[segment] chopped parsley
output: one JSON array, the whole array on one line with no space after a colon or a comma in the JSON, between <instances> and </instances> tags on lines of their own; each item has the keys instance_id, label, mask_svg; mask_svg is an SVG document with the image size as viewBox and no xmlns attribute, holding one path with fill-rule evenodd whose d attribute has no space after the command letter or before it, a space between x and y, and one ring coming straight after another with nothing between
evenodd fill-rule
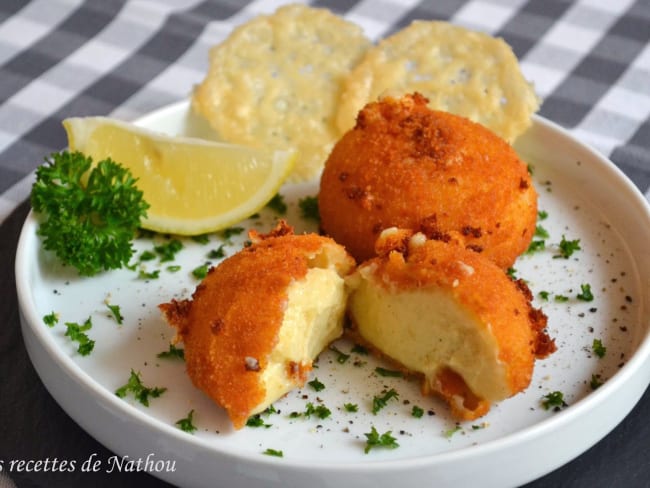
<instances>
[{"instance_id":1,"label":"chopped parsley","mask_svg":"<svg viewBox=\"0 0 650 488\"><path fill-rule=\"evenodd\" d=\"M199 279L203 279L207 276L210 266L208 263L206 263L202 265L197 267L192 270L192 274L195 278Z\"/></svg>"},{"instance_id":2,"label":"chopped parsley","mask_svg":"<svg viewBox=\"0 0 650 488\"><path fill-rule=\"evenodd\" d=\"M140 270L139 273L138 278L142 280L147 280L158 279L160 275L160 270L155 270L151 272L147 272L144 270Z\"/></svg>"},{"instance_id":3,"label":"chopped parsley","mask_svg":"<svg viewBox=\"0 0 650 488\"><path fill-rule=\"evenodd\" d=\"M453 428L449 429L444 432L444 436L447 438L450 438L455 434L463 430L461 426L457 424Z\"/></svg>"},{"instance_id":4,"label":"chopped parsley","mask_svg":"<svg viewBox=\"0 0 650 488\"><path fill-rule=\"evenodd\" d=\"M155 259L157 255L156 254L156 253L150 250L146 250L141 253L139 257L139 261L150 261Z\"/></svg>"},{"instance_id":5,"label":"chopped parsley","mask_svg":"<svg viewBox=\"0 0 650 488\"><path fill-rule=\"evenodd\" d=\"M263 453L263 454L276 457L283 457L283 451L270 448L267 448Z\"/></svg>"},{"instance_id":6,"label":"chopped parsley","mask_svg":"<svg viewBox=\"0 0 650 488\"><path fill-rule=\"evenodd\" d=\"M200 235L192 236L191 239L196 242L203 245L207 244L211 241L208 234L202 234Z\"/></svg>"},{"instance_id":7,"label":"chopped parsley","mask_svg":"<svg viewBox=\"0 0 650 488\"><path fill-rule=\"evenodd\" d=\"M291 418L297 418L302 416L306 418L310 418L313 415L320 419L324 419L328 418L331 414L330 409L323 405L319 405L315 406L312 402L307 403L304 412L293 412L288 416Z\"/></svg>"},{"instance_id":8,"label":"chopped parsley","mask_svg":"<svg viewBox=\"0 0 650 488\"><path fill-rule=\"evenodd\" d=\"M271 404L262 412L262 415L264 415L268 416L272 414L276 414L280 412Z\"/></svg>"},{"instance_id":9,"label":"chopped parsley","mask_svg":"<svg viewBox=\"0 0 650 488\"><path fill-rule=\"evenodd\" d=\"M352 349L351 352L353 352L362 355L368 355L368 351L364 346L357 344L355 344Z\"/></svg>"},{"instance_id":10,"label":"chopped parsley","mask_svg":"<svg viewBox=\"0 0 650 488\"><path fill-rule=\"evenodd\" d=\"M411 415L416 418L422 418L424 414L424 410L420 407L416 405L413 405L411 412Z\"/></svg>"},{"instance_id":11,"label":"chopped parsley","mask_svg":"<svg viewBox=\"0 0 650 488\"><path fill-rule=\"evenodd\" d=\"M567 259L572 256L575 251L581 250L580 244L580 239L571 240L567 240L563 234L560 244L558 246L559 250L559 254L553 256L553 258L558 259L558 258Z\"/></svg>"},{"instance_id":12,"label":"chopped parsley","mask_svg":"<svg viewBox=\"0 0 650 488\"><path fill-rule=\"evenodd\" d=\"M533 254L545 250L546 245L544 240L533 240L529 245L529 246L525 252L527 253L525 254Z\"/></svg>"},{"instance_id":13,"label":"chopped parsley","mask_svg":"<svg viewBox=\"0 0 650 488\"><path fill-rule=\"evenodd\" d=\"M379 375L383 377L403 377L403 373L399 371L387 369L382 367L375 367L375 372Z\"/></svg>"},{"instance_id":14,"label":"chopped parsley","mask_svg":"<svg viewBox=\"0 0 650 488\"><path fill-rule=\"evenodd\" d=\"M381 396L373 396L373 402L372 413L375 415L382 409L386 407L389 400L393 399L397 400L399 398L399 394L392 388L386 392Z\"/></svg>"},{"instance_id":15,"label":"chopped parsley","mask_svg":"<svg viewBox=\"0 0 650 488\"><path fill-rule=\"evenodd\" d=\"M177 239L172 239L168 241L168 242L154 247L154 249L159 256L161 262L166 262L175 260L176 255L184 247L181 241Z\"/></svg>"},{"instance_id":16,"label":"chopped parsley","mask_svg":"<svg viewBox=\"0 0 650 488\"><path fill-rule=\"evenodd\" d=\"M542 221L548 218L548 212L543 210L539 210L541 211L538 211L538 220Z\"/></svg>"},{"instance_id":17,"label":"chopped parsley","mask_svg":"<svg viewBox=\"0 0 650 488\"><path fill-rule=\"evenodd\" d=\"M535 237L539 237L543 239L548 239L550 236L549 232L542 226L537 224L534 235Z\"/></svg>"},{"instance_id":18,"label":"chopped parsley","mask_svg":"<svg viewBox=\"0 0 650 488\"><path fill-rule=\"evenodd\" d=\"M69 337L73 341L79 343L77 351L80 355L85 356L89 355L92 351L94 349L95 341L90 339L85 332L92 328L92 324L91 317L88 317L83 325L71 322L66 322L65 324L67 328L65 335Z\"/></svg>"},{"instance_id":19,"label":"chopped parsley","mask_svg":"<svg viewBox=\"0 0 650 488\"><path fill-rule=\"evenodd\" d=\"M592 374L592 376L590 382L590 386L592 390L595 390L599 388L599 387L603 385L603 382L600 375L598 374Z\"/></svg>"},{"instance_id":20,"label":"chopped parsley","mask_svg":"<svg viewBox=\"0 0 650 488\"><path fill-rule=\"evenodd\" d=\"M318 380L318 378L315 378L315 379L307 383L316 391L321 391L325 389L325 385Z\"/></svg>"},{"instance_id":21,"label":"chopped parsley","mask_svg":"<svg viewBox=\"0 0 650 488\"><path fill-rule=\"evenodd\" d=\"M221 245L219 248L211 250L208 254L208 258L213 259L220 259L225 257L225 254L224 245Z\"/></svg>"},{"instance_id":22,"label":"chopped parsley","mask_svg":"<svg viewBox=\"0 0 650 488\"><path fill-rule=\"evenodd\" d=\"M366 445L364 451L365 455L373 448L381 447L390 449L394 449L400 446L397 442L395 438L391 435L392 431L388 431L382 434L379 433L374 426L371 426L371 431L364 434L366 438Z\"/></svg>"},{"instance_id":23,"label":"chopped parsley","mask_svg":"<svg viewBox=\"0 0 650 488\"><path fill-rule=\"evenodd\" d=\"M607 348L605 347L600 339L594 339L592 345L592 349L595 354L600 358L603 358L606 354Z\"/></svg>"},{"instance_id":24,"label":"chopped parsley","mask_svg":"<svg viewBox=\"0 0 650 488\"><path fill-rule=\"evenodd\" d=\"M349 360L350 356L351 355L344 353L334 346L333 345L329 347L329 349L336 353L337 357L336 359L338 363L343 364Z\"/></svg>"},{"instance_id":25,"label":"chopped parsley","mask_svg":"<svg viewBox=\"0 0 650 488\"><path fill-rule=\"evenodd\" d=\"M170 344L168 351L164 351L157 354L157 357L165 359L170 358L176 358L184 360L184 349L180 348L177 348L174 344Z\"/></svg>"},{"instance_id":26,"label":"chopped parsley","mask_svg":"<svg viewBox=\"0 0 650 488\"><path fill-rule=\"evenodd\" d=\"M506 275L513 279L514 279L518 278L516 276L517 270L513 267L509 267L506 271Z\"/></svg>"},{"instance_id":27,"label":"chopped parsley","mask_svg":"<svg viewBox=\"0 0 650 488\"><path fill-rule=\"evenodd\" d=\"M251 427L257 428L260 427L269 428L273 425L265 422L263 418L262 419L261 414L255 414L247 419L246 424L246 426Z\"/></svg>"},{"instance_id":28,"label":"chopped parsley","mask_svg":"<svg viewBox=\"0 0 650 488\"><path fill-rule=\"evenodd\" d=\"M58 323L59 319L59 315L54 312L50 312L52 313L43 316L43 322L49 327L54 327L56 323Z\"/></svg>"},{"instance_id":29,"label":"chopped parsley","mask_svg":"<svg viewBox=\"0 0 650 488\"><path fill-rule=\"evenodd\" d=\"M144 386L141 380L139 371L137 374L133 369L131 369L130 376L126 384L117 389L115 393L118 397L123 398L129 393L132 393L136 400L145 406L149 407L149 398L158 398L168 389L163 387L157 387L151 388Z\"/></svg>"},{"instance_id":30,"label":"chopped parsley","mask_svg":"<svg viewBox=\"0 0 650 488\"><path fill-rule=\"evenodd\" d=\"M349 403L345 403L344 406L344 410L347 412L353 413L358 411L358 406L357 404Z\"/></svg>"},{"instance_id":31,"label":"chopped parsley","mask_svg":"<svg viewBox=\"0 0 650 488\"><path fill-rule=\"evenodd\" d=\"M220 232L219 235L225 240L229 242L233 236L239 235L244 232L245 229L242 227L229 227Z\"/></svg>"},{"instance_id":32,"label":"chopped parsley","mask_svg":"<svg viewBox=\"0 0 650 488\"><path fill-rule=\"evenodd\" d=\"M118 324L123 324L124 317L123 317L121 313L120 306L118 305L112 305L108 303L106 303L106 305L110 311L112 315Z\"/></svg>"},{"instance_id":33,"label":"chopped parsley","mask_svg":"<svg viewBox=\"0 0 650 488\"><path fill-rule=\"evenodd\" d=\"M309 196L299 200L299 207L301 211L301 216L306 219L315 220L313 221L320 222L320 217L318 203L318 196Z\"/></svg>"},{"instance_id":34,"label":"chopped parsley","mask_svg":"<svg viewBox=\"0 0 650 488\"><path fill-rule=\"evenodd\" d=\"M278 192L266 205L266 206L281 215L285 215L288 207L284 201L284 197Z\"/></svg>"},{"instance_id":35,"label":"chopped parsley","mask_svg":"<svg viewBox=\"0 0 650 488\"><path fill-rule=\"evenodd\" d=\"M554 391L544 396L542 401L542 405L545 410L553 409L554 411L558 411L562 408L568 406L564 399L563 393L560 391Z\"/></svg>"},{"instance_id":36,"label":"chopped parsley","mask_svg":"<svg viewBox=\"0 0 650 488\"><path fill-rule=\"evenodd\" d=\"M548 301L550 294L548 291L540 291L538 294L541 299L547 301Z\"/></svg>"},{"instance_id":37,"label":"chopped parsley","mask_svg":"<svg viewBox=\"0 0 650 488\"><path fill-rule=\"evenodd\" d=\"M167 271L173 273L177 272L181 270L181 266L179 265L170 265L166 267L166 269Z\"/></svg>"},{"instance_id":38,"label":"chopped parsley","mask_svg":"<svg viewBox=\"0 0 650 488\"><path fill-rule=\"evenodd\" d=\"M581 284L581 293L578 294L577 297L580 300L589 302L594 300L594 296L591 290L591 286L588 284Z\"/></svg>"},{"instance_id":39,"label":"chopped parsley","mask_svg":"<svg viewBox=\"0 0 650 488\"><path fill-rule=\"evenodd\" d=\"M192 434L198 429L193 423L193 419L194 411L193 409L188 413L187 417L183 418L179 420L174 423L183 431Z\"/></svg>"},{"instance_id":40,"label":"chopped parsley","mask_svg":"<svg viewBox=\"0 0 650 488\"><path fill-rule=\"evenodd\" d=\"M554 301L557 302L561 303L566 302L569 300L569 297L564 295L558 294L559 295L554 295Z\"/></svg>"}]
</instances>

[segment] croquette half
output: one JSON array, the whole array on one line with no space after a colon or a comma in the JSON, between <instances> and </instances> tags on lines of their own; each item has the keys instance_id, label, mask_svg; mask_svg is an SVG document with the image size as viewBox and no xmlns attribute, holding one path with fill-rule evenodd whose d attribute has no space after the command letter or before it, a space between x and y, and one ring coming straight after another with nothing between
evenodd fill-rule
<instances>
[{"instance_id":1,"label":"croquette half","mask_svg":"<svg viewBox=\"0 0 650 488\"><path fill-rule=\"evenodd\" d=\"M424 234L392 228L384 231L377 242L378 256L362 264L348 279L351 290L348 312L351 320L351 335L379 355L385 357L407 373L422 377L423 394L437 393L449 403L453 415L460 420L472 420L487 413L491 404L507 398L525 389L531 381L535 359L545 357L555 350L554 341L545 333L546 315L531 306L532 295L524 283L510 279L501 269L481 255L465 249L457 244L427 239Z\"/></svg>"},{"instance_id":2,"label":"croquette half","mask_svg":"<svg viewBox=\"0 0 650 488\"><path fill-rule=\"evenodd\" d=\"M295 387L303 385L312 367L313 360L332 341L341 336L347 293L343 277L353 270L355 263L342 247L330 239L314 234L294 235L287 223L281 222L275 230L265 236L252 231L248 233L253 243L213 268L195 290L191 299L169 302L159 306L169 324L177 328L177 339L184 343L187 372L194 384L225 409L236 429L243 427L250 416L260 412Z\"/></svg>"}]
</instances>

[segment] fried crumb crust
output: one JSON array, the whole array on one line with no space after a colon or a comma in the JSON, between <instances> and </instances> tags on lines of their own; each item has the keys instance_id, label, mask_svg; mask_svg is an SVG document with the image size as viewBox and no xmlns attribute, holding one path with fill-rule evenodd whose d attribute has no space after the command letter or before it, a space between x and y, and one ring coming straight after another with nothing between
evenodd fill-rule
<instances>
[{"instance_id":1,"label":"fried crumb crust","mask_svg":"<svg viewBox=\"0 0 650 488\"><path fill-rule=\"evenodd\" d=\"M277 343L279 330L282 324L288 296L287 289L290 284L305 277L310 266L310 260L321 252L325 246L336 246L345 258L341 263L341 275L351 269L354 263L335 242L328 238L314 234L294 235L291 227L282 221L275 230L264 236L252 230L249 234L253 244L221 262L217 267L211 268L206 277L197 287L191 299L171 301L158 306L169 324L177 329L177 340L184 342L187 372L195 386L202 390L218 404L225 408L235 428L243 427L252 410L264 400L266 392L259 378L268 363L268 356ZM297 385L303 384L311 365L299 365L301 374L292 375Z\"/></svg>"},{"instance_id":2,"label":"fried crumb crust","mask_svg":"<svg viewBox=\"0 0 650 488\"><path fill-rule=\"evenodd\" d=\"M428 109L426 98L416 93L397 99L388 97L365 106L358 115L356 125L337 142L326 163L320 182L319 207L323 231L345 246L359 262L372 257L374 244L381 230L392 226L414 229L443 236L453 232L459 235L465 247L483 254L506 270L527 247L534 235L537 213L537 195L527 168L510 145L485 127L457 115Z\"/></svg>"},{"instance_id":3,"label":"fried crumb crust","mask_svg":"<svg viewBox=\"0 0 650 488\"><path fill-rule=\"evenodd\" d=\"M414 231L397 229L384 232L377 242L377 257L362 264L356 274L366 274L379 286L394 293L418 288L423 289L434 287L447 290L455 301L477 318L477 322L489 328L499 348L498 358L506 367L507 382L512 395L522 391L530 385L535 359L545 358L557 349L555 343L546 332L547 316L531 304L532 295L524 281L512 279L493 263L476 253L467 250L455 243L424 239L422 234L413 239ZM489 402L474 395L459 375L449 368L443 368L436 379L436 385L430 385L423 381L423 394L436 393L448 402L453 415L460 420L473 420L487 413L490 407ZM366 345L378 356L391 358L371 344L361 338L361 342ZM348 333L356 340L360 339L353 316L350 316L352 328ZM397 362L397 367L408 373L414 374ZM457 402L458 397L465 399L462 403ZM372 273L363 273L364 268Z\"/></svg>"}]
</instances>

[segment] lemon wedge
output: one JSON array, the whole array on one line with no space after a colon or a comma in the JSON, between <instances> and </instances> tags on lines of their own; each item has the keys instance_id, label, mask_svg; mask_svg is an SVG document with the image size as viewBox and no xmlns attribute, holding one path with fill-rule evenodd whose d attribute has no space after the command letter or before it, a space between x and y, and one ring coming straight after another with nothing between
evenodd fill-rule
<instances>
[{"instance_id":1,"label":"lemon wedge","mask_svg":"<svg viewBox=\"0 0 650 488\"><path fill-rule=\"evenodd\" d=\"M78 151L98 161L109 157L130 170L150 207L142 224L143 228L158 232L185 235L196 235L220 230L244 219L257 212L275 195L293 167L295 155L292 151L264 150L188 137L176 137L159 133L122 121L106 117L75 117L63 120L70 151Z\"/></svg>"}]
</instances>

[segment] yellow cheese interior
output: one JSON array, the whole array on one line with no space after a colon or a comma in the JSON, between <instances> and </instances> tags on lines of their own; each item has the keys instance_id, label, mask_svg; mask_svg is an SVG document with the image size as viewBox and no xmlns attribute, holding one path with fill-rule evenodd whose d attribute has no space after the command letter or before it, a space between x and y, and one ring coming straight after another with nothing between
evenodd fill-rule
<instances>
[{"instance_id":1,"label":"yellow cheese interior","mask_svg":"<svg viewBox=\"0 0 650 488\"><path fill-rule=\"evenodd\" d=\"M497 344L489 329L489 324L479 323L478 318L460 306L447 291L435 288L420 289L391 292L374 284L366 279L360 279L350 298L351 314L361 336L385 355L397 361L410 370L423 374L428 385L435 390L436 377L441 368L448 367L460 375L475 395L490 402L504 399L511 395L505 376L505 368L498 358Z\"/></svg>"},{"instance_id":2,"label":"yellow cheese interior","mask_svg":"<svg viewBox=\"0 0 650 488\"><path fill-rule=\"evenodd\" d=\"M344 281L334 269L311 268L303 279L289 285L287 305L277 344L269 358L269 362L262 374L261 380L267 389L264 401L252 413L263 411L267 406L297 386L295 380L288 375L288 367L291 362L310 365L320 352L333 341L342 335L343 327L343 318L346 300L346 290Z\"/></svg>"}]
</instances>

